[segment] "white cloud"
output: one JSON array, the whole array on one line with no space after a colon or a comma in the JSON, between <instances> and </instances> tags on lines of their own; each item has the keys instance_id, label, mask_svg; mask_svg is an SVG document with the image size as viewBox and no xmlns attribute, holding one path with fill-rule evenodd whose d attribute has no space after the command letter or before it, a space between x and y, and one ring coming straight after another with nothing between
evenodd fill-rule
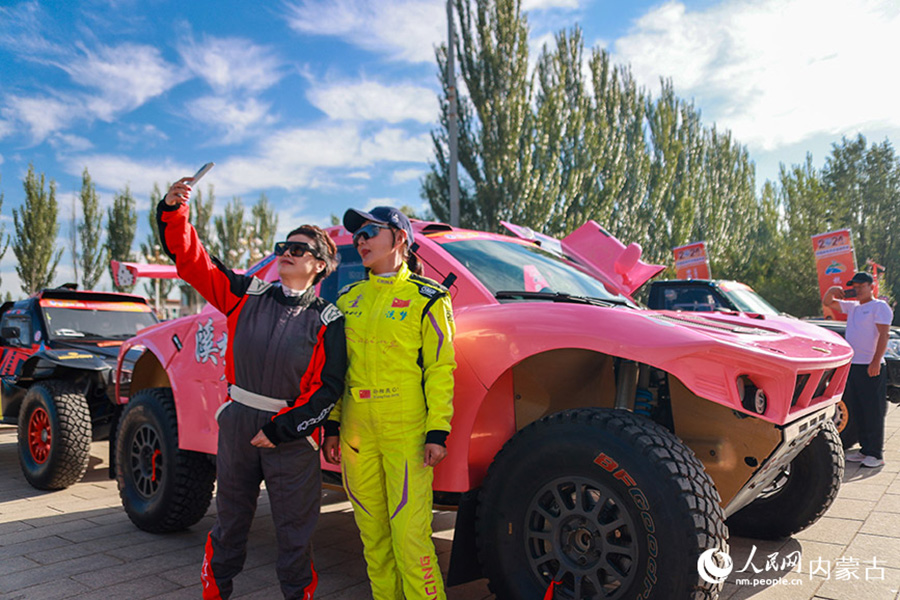
<instances>
[{"instance_id":1,"label":"white cloud","mask_svg":"<svg viewBox=\"0 0 900 600\"><path fill-rule=\"evenodd\" d=\"M159 141L165 141L169 139L167 135L157 127L151 124L123 124L116 132L117 138L123 143L127 145L133 145L140 144L143 148Z\"/></svg>"},{"instance_id":2,"label":"white cloud","mask_svg":"<svg viewBox=\"0 0 900 600\"><path fill-rule=\"evenodd\" d=\"M434 62L434 47L446 38L446 11L444 2L435 0L397 0L390 2L379 0L300 0L288 5L286 17L290 27L296 31L305 34L338 36L348 42L366 49L386 54L393 59L416 63Z\"/></svg>"},{"instance_id":3,"label":"white cloud","mask_svg":"<svg viewBox=\"0 0 900 600\"><path fill-rule=\"evenodd\" d=\"M423 169L412 168L410 169L405 169L394 171L391 176L391 183L396 184L400 184L416 180L425 175L427 171Z\"/></svg>"},{"instance_id":4,"label":"white cloud","mask_svg":"<svg viewBox=\"0 0 900 600\"><path fill-rule=\"evenodd\" d=\"M123 113L136 109L150 99L161 94L183 80L185 76L163 60L156 48L131 44L124 44L116 47L98 46L94 51L80 46L80 53L59 51L53 56L26 56L35 62L53 65L68 73L74 83L83 89L57 93L53 96L12 96L8 98L2 111L8 134L12 122L21 123L29 130L34 143L42 142L53 133L66 129L78 121L91 121L98 118L105 121L112 121ZM0 138L4 132L0 125Z\"/></svg>"},{"instance_id":5,"label":"white cloud","mask_svg":"<svg viewBox=\"0 0 900 600\"><path fill-rule=\"evenodd\" d=\"M49 138L50 144L58 150L68 152L83 152L92 148L94 144L89 140L80 136L69 134L57 133Z\"/></svg>"},{"instance_id":6,"label":"white cloud","mask_svg":"<svg viewBox=\"0 0 900 600\"><path fill-rule=\"evenodd\" d=\"M280 80L281 60L276 57L271 50L240 38L219 38L204 36L200 42L190 44L180 49L181 55L187 66L193 73L207 81L212 88L218 92L246 91L256 93L268 89Z\"/></svg>"},{"instance_id":7,"label":"white cloud","mask_svg":"<svg viewBox=\"0 0 900 600\"><path fill-rule=\"evenodd\" d=\"M13 133L14 129L13 123L9 121L4 119L0 119L0 140L9 135Z\"/></svg>"},{"instance_id":8,"label":"white cloud","mask_svg":"<svg viewBox=\"0 0 900 600\"><path fill-rule=\"evenodd\" d=\"M170 161L151 162L132 159L123 155L97 154L71 156L65 160L65 171L71 175L80 177L85 167L89 170L92 180L99 189L108 192L121 192L127 185L141 208L139 199L149 195L155 183L162 186L184 175L189 175L196 171L197 166L187 165L177 165ZM211 173L208 178L213 179Z\"/></svg>"},{"instance_id":9,"label":"white cloud","mask_svg":"<svg viewBox=\"0 0 900 600\"><path fill-rule=\"evenodd\" d=\"M162 58L157 48L135 44L123 44L118 46L98 46L96 51L81 47L83 55L74 60L61 63L57 66L67 71L76 84L97 90L98 94L89 94L83 103L91 115L109 122L122 112L133 110L152 98L161 94L183 80L185 76Z\"/></svg>"},{"instance_id":10,"label":"white cloud","mask_svg":"<svg viewBox=\"0 0 900 600\"><path fill-rule=\"evenodd\" d=\"M247 155L222 159L210 156L218 164L203 182L215 185L216 193L223 196L237 195L277 188L293 191L305 188L338 187L335 181L345 181L347 172L358 174L360 169L382 162L407 162L424 163L430 155L431 143L428 134L412 135L400 129L385 128L369 133L348 123L342 126L328 126L316 128L300 128L281 131L262 140L254 152ZM94 154L66 158L66 172L79 176L86 165L99 189L118 192L128 184L136 197L148 195L154 183L162 185L193 173L198 165L178 164L170 160L155 162L134 160L120 155Z\"/></svg>"},{"instance_id":11,"label":"white cloud","mask_svg":"<svg viewBox=\"0 0 900 600\"><path fill-rule=\"evenodd\" d=\"M380 206L390 206L397 207L401 206L402 202L396 198L390 197L379 197L375 198L370 198L365 205L362 210L366 212Z\"/></svg>"},{"instance_id":12,"label":"white cloud","mask_svg":"<svg viewBox=\"0 0 900 600\"><path fill-rule=\"evenodd\" d=\"M221 128L226 132L224 143L230 143L242 140L248 135L250 129L257 126L265 126L273 123L277 120L268 113L270 106L253 98L231 100L224 97L209 96L190 101L186 106L189 116L200 123L208 124Z\"/></svg>"},{"instance_id":13,"label":"white cloud","mask_svg":"<svg viewBox=\"0 0 900 600\"><path fill-rule=\"evenodd\" d=\"M346 120L381 120L393 123L411 120L423 123L431 123L437 120L439 107L435 90L406 83L398 83L387 85L372 81L361 81L357 82L343 82L320 85L314 84L307 95L310 102L333 119Z\"/></svg>"},{"instance_id":14,"label":"white cloud","mask_svg":"<svg viewBox=\"0 0 900 600\"><path fill-rule=\"evenodd\" d=\"M677 95L693 99L703 112L705 121L731 130L740 142L766 150L802 141L819 134L835 135L871 126L900 128L900 114L895 107L898 88L894 77L885 72L885 57L900 55L900 6L891 0L729 0L703 10L688 10L682 2L671 1L655 8L638 20L630 33L614 42L612 49L615 61L630 64L638 82L656 92L660 76L672 78Z\"/></svg>"},{"instance_id":15,"label":"white cloud","mask_svg":"<svg viewBox=\"0 0 900 600\"><path fill-rule=\"evenodd\" d=\"M32 138L36 141L42 141L50 134L67 126L79 111L77 100L65 102L53 98L43 97L28 97L12 96L7 101L7 106L2 109L2 114L8 119L23 123L30 131Z\"/></svg>"}]
</instances>

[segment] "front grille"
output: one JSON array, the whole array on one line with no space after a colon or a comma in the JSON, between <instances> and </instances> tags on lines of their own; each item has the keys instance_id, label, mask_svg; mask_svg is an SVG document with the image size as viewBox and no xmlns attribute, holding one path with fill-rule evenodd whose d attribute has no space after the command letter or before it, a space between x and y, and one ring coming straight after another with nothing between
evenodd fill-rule
<instances>
[{"instance_id":1,"label":"front grille","mask_svg":"<svg viewBox=\"0 0 900 600\"><path fill-rule=\"evenodd\" d=\"M826 391L829 385L837 370L838 369L832 369L825 371L812 397L815 398L822 396Z\"/></svg>"},{"instance_id":2,"label":"front grille","mask_svg":"<svg viewBox=\"0 0 900 600\"><path fill-rule=\"evenodd\" d=\"M810 374L799 374L797 377L791 403L792 407L796 405L808 382L810 378Z\"/></svg>"}]
</instances>

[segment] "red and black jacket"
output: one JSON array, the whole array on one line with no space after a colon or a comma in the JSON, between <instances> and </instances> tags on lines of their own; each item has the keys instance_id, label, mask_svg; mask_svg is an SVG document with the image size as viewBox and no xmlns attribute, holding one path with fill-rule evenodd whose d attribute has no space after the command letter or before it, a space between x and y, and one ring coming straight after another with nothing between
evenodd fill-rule
<instances>
[{"instance_id":1,"label":"red and black jacket","mask_svg":"<svg viewBox=\"0 0 900 600\"><path fill-rule=\"evenodd\" d=\"M175 262L179 276L193 287L210 303L226 316L228 336L225 360L225 376L228 383L260 395L285 400L286 404L262 430L274 444L307 436L324 420L343 392L347 358L343 316L334 305L318 297L313 286L300 296L285 295L280 283L267 283L255 277L237 274L206 252L188 219L189 209L186 203L172 207L161 201L157 209L157 221L164 250Z\"/></svg>"}]
</instances>

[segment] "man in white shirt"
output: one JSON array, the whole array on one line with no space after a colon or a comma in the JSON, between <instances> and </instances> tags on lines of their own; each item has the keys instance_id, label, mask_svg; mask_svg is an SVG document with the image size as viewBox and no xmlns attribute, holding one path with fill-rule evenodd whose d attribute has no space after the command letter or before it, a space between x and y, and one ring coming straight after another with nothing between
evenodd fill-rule
<instances>
[{"instance_id":1,"label":"man in white shirt","mask_svg":"<svg viewBox=\"0 0 900 600\"><path fill-rule=\"evenodd\" d=\"M862 466L872 468L884 465L883 454L884 430L886 407L886 374L883 358L887 345L893 314L887 303L874 297L872 275L859 271L847 283L853 287L857 300L846 300L844 292L840 286L833 286L827 290L822 303L836 312L839 311L847 315L846 340L854 350L844 398L858 420L861 451L847 453L845 459L851 462L860 462Z\"/></svg>"}]
</instances>

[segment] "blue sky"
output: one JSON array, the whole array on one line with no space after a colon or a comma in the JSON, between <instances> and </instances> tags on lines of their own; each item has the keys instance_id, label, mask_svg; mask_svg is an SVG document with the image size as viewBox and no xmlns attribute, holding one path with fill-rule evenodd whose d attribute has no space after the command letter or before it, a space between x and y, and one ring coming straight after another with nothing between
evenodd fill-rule
<instances>
[{"instance_id":1,"label":"blue sky","mask_svg":"<svg viewBox=\"0 0 900 600\"><path fill-rule=\"evenodd\" d=\"M23 202L21 182L29 163L55 181L63 219L58 244L64 247L72 201L80 188L81 171L87 166L107 207L114 193L128 185L139 203L138 241L144 240L150 190L194 171L210 159L218 164L204 181L215 186L218 213L235 194L250 206L264 191L277 208L282 234L303 221L324 224L347 208L392 204L422 207L418 184L432 155L429 133L436 126L438 85L432 48L446 37L444 0L276 0L265 4L234 1L101 0L26 2L0 0L0 190L5 196L0 224L12 233L12 209ZM661 2L610 0L522 0L530 20L532 55L560 29L580 24L589 46L607 48L617 62L630 65L638 81L655 95L660 77L672 77L677 95L694 101L707 124L731 130L757 163L757 180L776 178L779 163L799 163L809 151L818 167L841 136L862 133L872 142L900 139L900 87L889 59L900 55L900 6L895 0L701 0ZM0 292L20 293L11 249L0 263ZM71 260L66 252L59 266L57 284L71 278Z\"/></svg>"}]
</instances>

